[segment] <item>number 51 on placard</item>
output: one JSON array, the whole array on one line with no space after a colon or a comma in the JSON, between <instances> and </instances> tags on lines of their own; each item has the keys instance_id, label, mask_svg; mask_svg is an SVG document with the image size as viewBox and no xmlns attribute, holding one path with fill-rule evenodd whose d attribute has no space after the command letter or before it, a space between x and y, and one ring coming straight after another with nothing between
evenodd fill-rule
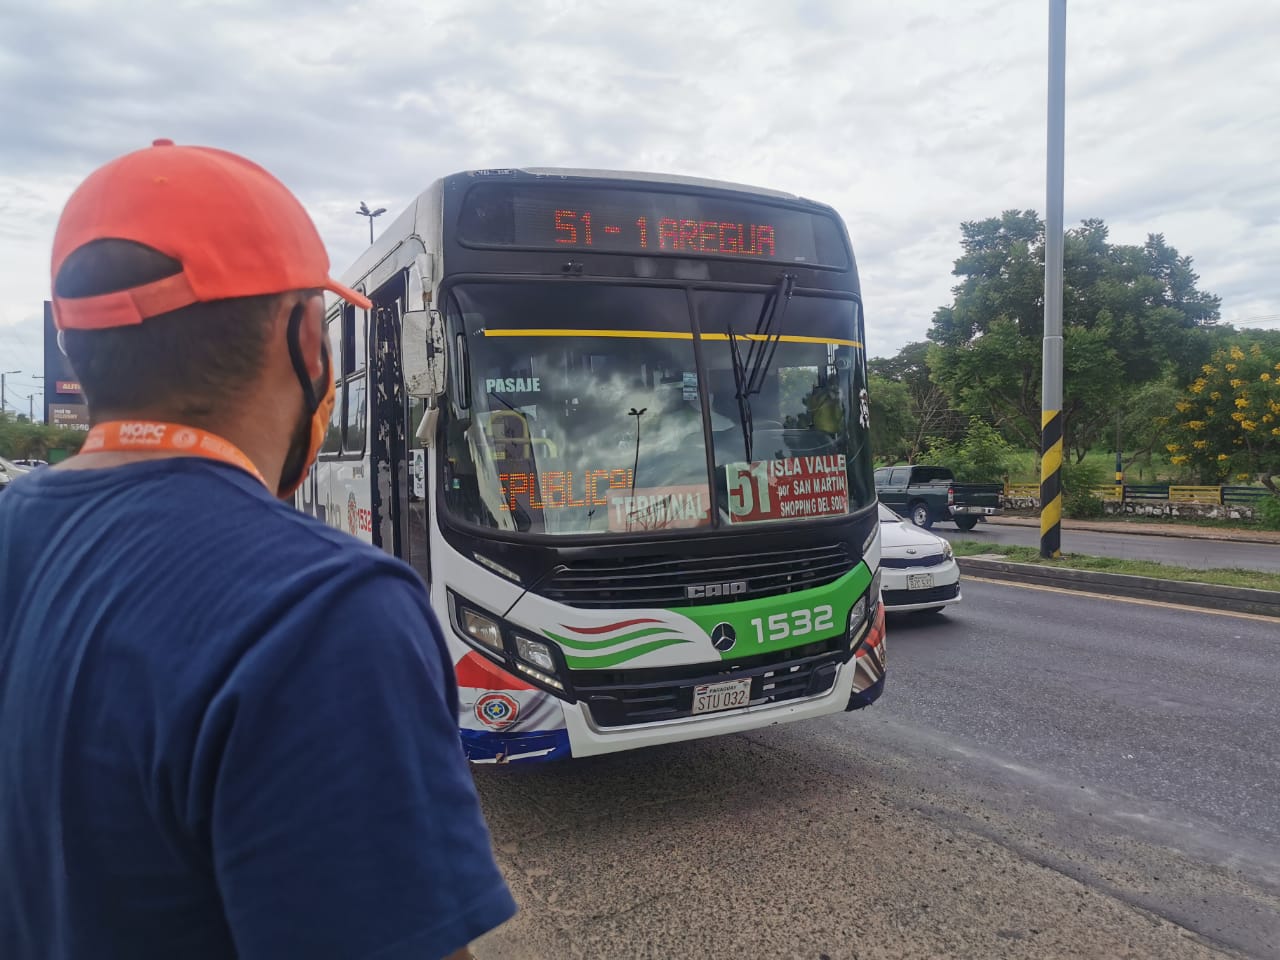
<instances>
[{"instance_id":1,"label":"number 51 on placard","mask_svg":"<svg viewBox=\"0 0 1280 960\"><path fill-rule=\"evenodd\" d=\"M729 512L733 518L744 518L758 514L769 515L772 511L772 503L768 464L762 460L749 464L745 463L731 464L726 467L726 476Z\"/></svg>"},{"instance_id":2,"label":"number 51 on placard","mask_svg":"<svg viewBox=\"0 0 1280 960\"><path fill-rule=\"evenodd\" d=\"M834 629L834 613L831 605L821 605L811 609L802 609L770 615L767 619L755 617L751 622L757 634L757 643L764 643L766 639L766 625L768 630L767 640L777 642L792 637L799 637L817 631Z\"/></svg>"}]
</instances>

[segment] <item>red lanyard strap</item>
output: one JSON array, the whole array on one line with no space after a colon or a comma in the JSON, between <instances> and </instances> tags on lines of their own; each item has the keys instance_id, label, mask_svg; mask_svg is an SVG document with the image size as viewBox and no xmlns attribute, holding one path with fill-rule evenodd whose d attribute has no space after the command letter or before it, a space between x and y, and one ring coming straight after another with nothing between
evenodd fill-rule
<instances>
[{"instance_id":1,"label":"red lanyard strap","mask_svg":"<svg viewBox=\"0 0 1280 960\"><path fill-rule=\"evenodd\" d=\"M251 460L238 447L219 436L197 428L177 424L154 421L121 420L101 423L91 429L79 453L108 452L165 452L223 462L242 469L267 486L266 480Z\"/></svg>"}]
</instances>

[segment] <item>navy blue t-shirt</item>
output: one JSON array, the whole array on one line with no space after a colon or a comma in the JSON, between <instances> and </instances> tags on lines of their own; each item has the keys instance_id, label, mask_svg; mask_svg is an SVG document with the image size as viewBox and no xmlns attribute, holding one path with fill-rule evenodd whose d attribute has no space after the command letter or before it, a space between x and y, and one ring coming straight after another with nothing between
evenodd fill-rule
<instances>
[{"instance_id":1,"label":"navy blue t-shirt","mask_svg":"<svg viewBox=\"0 0 1280 960\"><path fill-rule=\"evenodd\" d=\"M209 958L439 958L512 916L516 907L498 871L458 736L453 671L421 581L408 566L286 507L246 474L218 462L173 458L93 471L40 470L14 481L0 499L0 958L197 959Z\"/></svg>"}]
</instances>

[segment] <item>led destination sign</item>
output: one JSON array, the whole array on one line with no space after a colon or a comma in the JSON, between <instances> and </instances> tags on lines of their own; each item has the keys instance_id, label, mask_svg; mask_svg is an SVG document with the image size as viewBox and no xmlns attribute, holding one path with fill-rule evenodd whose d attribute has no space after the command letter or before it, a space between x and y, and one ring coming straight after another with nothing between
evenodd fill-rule
<instances>
[{"instance_id":1,"label":"led destination sign","mask_svg":"<svg viewBox=\"0 0 1280 960\"><path fill-rule=\"evenodd\" d=\"M742 198L611 187L528 183L482 183L472 188L465 197L458 230L459 241L467 245L647 255L661 254L691 257L714 257L848 268L849 257L841 231L833 218L818 212Z\"/></svg>"}]
</instances>

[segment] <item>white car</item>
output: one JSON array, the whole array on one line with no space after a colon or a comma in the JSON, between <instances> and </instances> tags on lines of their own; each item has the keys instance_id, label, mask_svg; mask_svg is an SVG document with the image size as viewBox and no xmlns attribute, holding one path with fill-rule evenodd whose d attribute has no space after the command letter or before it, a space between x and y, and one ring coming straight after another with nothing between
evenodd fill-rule
<instances>
[{"instance_id":1,"label":"white car","mask_svg":"<svg viewBox=\"0 0 1280 960\"><path fill-rule=\"evenodd\" d=\"M0 491L7 489L11 481L19 476L28 472L28 468L22 467L12 462L0 457Z\"/></svg>"},{"instance_id":2,"label":"white car","mask_svg":"<svg viewBox=\"0 0 1280 960\"><path fill-rule=\"evenodd\" d=\"M948 541L910 523L882 504L878 504L881 538L882 599L888 612L940 612L945 606L961 600L959 568Z\"/></svg>"}]
</instances>

